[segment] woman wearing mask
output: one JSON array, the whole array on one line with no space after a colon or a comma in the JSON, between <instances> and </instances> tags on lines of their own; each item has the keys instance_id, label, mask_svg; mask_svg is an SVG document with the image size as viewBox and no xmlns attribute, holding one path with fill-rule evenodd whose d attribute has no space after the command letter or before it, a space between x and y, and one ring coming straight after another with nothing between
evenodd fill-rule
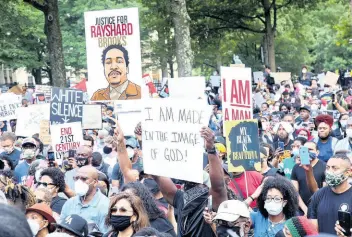
<instances>
[{"instance_id":1,"label":"woman wearing mask","mask_svg":"<svg viewBox=\"0 0 352 237\"><path fill-rule=\"evenodd\" d=\"M334 131L333 129L333 136L340 140L346 137L346 129L347 121L349 117L349 114L345 113L346 114L341 114L338 120L338 129L337 127Z\"/></svg>"},{"instance_id":2,"label":"woman wearing mask","mask_svg":"<svg viewBox=\"0 0 352 237\"><path fill-rule=\"evenodd\" d=\"M259 191L254 193L260 193L259 197L253 196L250 198L254 199L258 198L258 205L259 211L251 213L252 226L254 227L254 236L269 237L275 236L277 232L278 232L284 228L285 221L295 216L297 210L298 204L298 200L297 193L295 189L291 183L285 178L278 176L272 178L270 177L266 179L262 185L262 189L261 194Z\"/></svg>"},{"instance_id":3,"label":"woman wearing mask","mask_svg":"<svg viewBox=\"0 0 352 237\"><path fill-rule=\"evenodd\" d=\"M291 105L286 103L282 103L279 108L280 112L284 112L282 113L287 114L289 113L291 109Z\"/></svg>"},{"instance_id":4,"label":"woman wearing mask","mask_svg":"<svg viewBox=\"0 0 352 237\"><path fill-rule=\"evenodd\" d=\"M306 139L308 141L310 141L315 138L311 135L311 133L308 129L304 128L299 128L301 129L297 129L296 132L297 138L300 137Z\"/></svg>"},{"instance_id":5,"label":"woman wearing mask","mask_svg":"<svg viewBox=\"0 0 352 237\"><path fill-rule=\"evenodd\" d=\"M26 213L26 217L29 225L32 232L32 235L36 237L46 237L47 235L55 230L55 228L53 224L56 224L56 222L52 215L52 211L49 206L43 203L38 203L29 208L27 208Z\"/></svg>"},{"instance_id":6,"label":"woman wearing mask","mask_svg":"<svg viewBox=\"0 0 352 237\"><path fill-rule=\"evenodd\" d=\"M141 200L140 198L134 195L127 193L122 192L113 197L110 202L109 210L108 214L106 218L106 225L111 227L113 229L103 236L105 237L130 237L141 229L149 226L148 216L147 215Z\"/></svg>"}]
</instances>

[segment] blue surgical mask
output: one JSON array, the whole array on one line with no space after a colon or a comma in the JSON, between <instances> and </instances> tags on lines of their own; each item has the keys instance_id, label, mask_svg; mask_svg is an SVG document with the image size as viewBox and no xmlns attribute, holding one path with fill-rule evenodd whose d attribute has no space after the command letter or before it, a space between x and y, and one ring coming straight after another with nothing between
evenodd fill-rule
<instances>
[{"instance_id":1,"label":"blue surgical mask","mask_svg":"<svg viewBox=\"0 0 352 237\"><path fill-rule=\"evenodd\" d=\"M312 152L309 152L309 157L313 160L317 158L317 154Z\"/></svg>"},{"instance_id":2,"label":"blue surgical mask","mask_svg":"<svg viewBox=\"0 0 352 237\"><path fill-rule=\"evenodd\" d=\"M292 157L295 158L299 155L299 150L297 149L293 149L291 153Z\"/></svg>"}]
</instances>

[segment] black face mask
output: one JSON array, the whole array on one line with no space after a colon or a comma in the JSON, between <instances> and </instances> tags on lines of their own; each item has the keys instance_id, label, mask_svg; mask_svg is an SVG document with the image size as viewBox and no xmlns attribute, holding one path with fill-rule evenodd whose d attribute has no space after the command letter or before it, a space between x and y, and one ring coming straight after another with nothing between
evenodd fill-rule
<instances>
[{"instance_id":1,"label":"black face mask","mask_svg":"<svg viewBox=\"0 0 352 237\"><path fill-rule=\"evenodd\" d=\"M76 160L78 168L79 167L81 167L85 166L89 164L88 159L89 158L81 157L77 157Z\"/></svg>"},{"instance_id":2,"label":"black face mask","mask_svg":"<svg viewBox=\"0 0 352 237\"><path fill-rule=\"evenodd\" d=\"M220 237L240 237L240 227L234 227L230 228L226 226L220 225L217 228L217 236ZM233 234L233 235L230 234L233 232L234 232L238 235L237 236ZM230 233L227 232L229 231Z\"/></svg>"},{"instance_id":3,"label":"black face mask","mask_svg":"<svg viewBox=\"0 0 352 237\"><path fill-rule=\"evenodd\" d=\"M285 237L285 233L284 235L283 230L280 230L280 231L276 233L275 237Z\"/></svg>"},{"instance_id":4,"label":"black face mask","mask_svg":"<svg viewBox=\"0 0 352 237\"><path fill-rule=\"evenodd\" d=\"M131 225L131 216L130 216L112 215L110 219L110 224L113 228L115 230L121 232L119 231L123 231Z\"/></svg>"},{"instance_id":5,"label":"black face mask","mask_svg":"<svg viewBox=\"0 0 352 237\"><path fill-rule=\"evenodd\" d=\"M112 148L110 147L104 146L103 150L104 154L110 154L112 152Z\"/></svg>"}]
</instances>

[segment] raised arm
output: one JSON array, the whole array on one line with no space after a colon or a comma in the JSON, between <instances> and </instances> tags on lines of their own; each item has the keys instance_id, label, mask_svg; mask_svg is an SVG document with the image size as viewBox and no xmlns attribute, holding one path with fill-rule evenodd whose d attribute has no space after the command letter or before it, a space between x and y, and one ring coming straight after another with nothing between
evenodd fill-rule
<instances>
[{"instance_id":1,"label":"raised arm","mask_svg":"<svg viewBox=\"0 0 352 237\"><path fill-rule=\"evenodd\" d=\"M158 176L153 176L159 187L159 188L162 193L164 198L166 199L169 204L173 206L174 198L177 191L177 189L175 185L170 178Z\"/></svg>"}]
</instances>

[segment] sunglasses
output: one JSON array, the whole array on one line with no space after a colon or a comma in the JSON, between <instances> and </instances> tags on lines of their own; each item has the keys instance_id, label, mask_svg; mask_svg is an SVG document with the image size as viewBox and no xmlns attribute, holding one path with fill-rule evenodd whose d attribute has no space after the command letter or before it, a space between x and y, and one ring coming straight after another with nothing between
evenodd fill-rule
<instances>
[{"instance_id":1,"label":"sunglasses","mask_svg":"<svg viewBox=\"0 0 352 237\"><path fill-rule=\"evenodd\" d=\"M117 212L121 213L125 213L132 212L133 214L133 210L128 210L123 207L118 208L116 207L112 207L111 210L112 215L113 214Z\"/></svg>"},{"instance_id":2,"label":"sunglasses","mask_svg":"<svg viewBox=\"0 0 352 237\"><path fill-rule=\"evenodd\" d=\"M90 178L87 177L79 176L75 176L73 177L74 181L82 180L81 181L85 182Z\"/></svg>"},{"instance_id":3,"label":"sunglasses","mask_svg":"<svg viewBox=\"0 0 352 237\"><path fill-rule=\"evenodd\" d=\"M56 185L52 183L38 182L37 181L37 185L40 186L48 187L50 185L56 186Z\"/></svg>"}]
</instances>

